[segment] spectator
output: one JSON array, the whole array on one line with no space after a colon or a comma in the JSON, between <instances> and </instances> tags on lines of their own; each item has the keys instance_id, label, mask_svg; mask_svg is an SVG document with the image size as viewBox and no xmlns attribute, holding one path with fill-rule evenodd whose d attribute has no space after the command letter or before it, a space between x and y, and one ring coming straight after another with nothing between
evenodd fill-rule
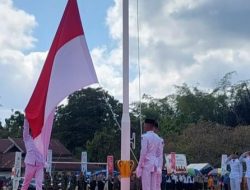
<instances>
[{"instance_id":1,"label":"spectator","mask_svg":"<svg viewBox=\"0 0 250 190\"><path fill-rule=\"evenodd\" d=\"M174 173L173 172L171 176L172 182L172 188L175 189L176 189L178 181L178 178L176 174Z\"/></svg>"},{"instance_id":2,"label":"spectator","mask_svg":"<svg viewBox=\"0 0 250 190\"><path fill-rule=\"evenodd\" d=\"M77 180L76 176L72 171L71 180L71 184L72 182L71 188L72 186L73 190L75 190L75 189L77 185Z\"/></svg>"},{"instance_id":3,"label":"spectator","mask_svg":"<svg viewBox=\"0 0 250 190\"><path fill-rule=\"evenodd\" d=\"M97 186L96 177L96 176L92 178L90 182L90 190L95 190L96 186Z\"/></svg>"},{"instance_id":4,"label":"spectator","mask_svg":"<svg viewBox=\"0 0 250 190\"><path fill-rule=\"evenodd\" d=\"M240 157L240 159L239 157L240 162L245 162L246 164L246 171L245 176L247 184L248 189L250 189L250 151L243 153Z\"/></svg>"},{"instance_id":5,"label":"spectator","mask_svg":"<svg viewBox=\"0 0 250 190\"><path fill-rule=\"evenodd\" d=\"M219 184L218 177L216 176L213 177L214 183L214 189L218 189L219 188Z\"/></svg>"},{"instance_id":6,"label":"spectator","mask_svg":"<svg viewBox=\"0 0 250 190\"><path fill-rule=\"evenodd\" d=\"M59 184L58 174L57 176L56 172L53 176L53 190L58 190L59 188L58 184Z\"/></svg>"},{"instance_id":7,"label":"spectator","mask_svg":"<svg viewBox=\"0 0 250 190\"><path fill-rule=\"evenodd\" d=\"M207 187L209 190L214 190L214 181L212 176L209 176L208 180Z\"/></svg>"},{"instance_id":8,"label":"spectator","mask_svg":"<svg viewBox=\"0 0 250 190\"><path fill-rule=\"evenodd\" d=\"M85 178L82 171L81 173L80 171L80 173L78 181L78 190L86 190L86 185Z\"/></svg>"},{"instance_id":9,"label":"spectator","mask_svg":"<svg viewBox=\"0 0 250 190\"><path fill-rule=\"evenodd\" d=\"M193 190L195 188L194 185L194 177L192 176L190 176L189 189L189 190Z\"/></svg>"},{"instance_id":10,"label":"spectator","mask_svg":"<svg viewBox=\"0 0 250 190\"><path fill-rule=\"evenodd\" d=\"M114 180L113 186L114 190L120 190L120 181L118 176L116 176L115 175Z\"/></svg>"},{"instance_id":11,"label":"spectator","mask_svg":"<svg viewBox=\"0 0 250 190\"><path fill-rule=\"evenodd\" d=\"M166 177L166 189L169 190L169 189L172 190L173 189L172 186L171 180L171 176L168 174Z\"/></svg>"},{"instance_id":12,"label":"spectator","mask_svg":"<svg viewBox=\"0 0 250 190\"><path fill-rule=\"evenodd\" d=\"M195 176L194 177L194 189L197 190L199 189L199 176L197 175Z\"/></svg>"},{"instance_id":13,"label":"spectator","mask_svg":"<svg viewBox=\"0 0 250 190\"><path fill-rule=\"evenodd\" d=\"M68 181L68 177L65 172L63 172L62 179L62 186L61 184L62 190L66 190L67 189Z\"/></svg>"},{"instance_id":14,"label":"spectator","mask_svg":"<svg viewBox=\"0 0 250 190\"><path fill-rule=\"evenodd\" d=\"M3 180L0 180L0 189L4 188L3 187Z\"/></svg>"},{"instance_id":15,"label":"spectator","mask_svg":"<svg viewBox=\"0 0 250 190\"><path fill-rule=\"evenodd\" d=\"M224 184L223 182L224 176L220 176L222 177L219 177L219 189L222 190L223 190Z\"/></svg>"},{"instance_id":16,"label":"spectator","mask_svg":"<svg viewBox=\"0 0 250 190\"><path fill-rule=\"evenodd\" d=\"M203 188L207 187L208 183L208 177L205 173L205 175L203 175L202 180L203 178L202 187Z\"/></svg>"},{"instance_id":17,"label":"spectator","mask_svg":"<svg viewBox=\"0 0 250 190\"><path fill-rule=\"evenodd\" d=\"M182 188L180 189L183 189L187 190L188 188L188 182L189 184L188 180L187 175L182 175L182 180L183 178L182 184Z\"/></svg>"},{"instance_id":18,"label":"spectator","mask_svg":"<svg viewBox=\"0 0 250 190\"><path fill-rule=\"evenodd\" d=\"M227 166L229 163L231 170L229 178L230 176L230 186L232 190L240 190L240 185L242 178L242 167L241 163L238 158L238 153L233 153L235 154L230 155L226 161Z\"/></svg>"},{"instance_id":19,"label":"spectator","mask_svg":"<svg viewBox=\"0 0 250 190\"><path fill-rule=\"evenodd\" d=\"M130 190L137 190L136 176L135 173L133 173L130 178Z\"/></svg>"},{"instance_id":20,"label":"spectator","mask_svg":"<svg viewBox=\"0 0 250 190\"><path fill-rule=\"evenodd\" d=\"M204 186L203 176L200 174L199 173L197 180L198 178L198 190L200 190L205 189L203 188L208 186Z\"/></svg>"},{"instance_id":21,"label":"spectator","mask_svg":"<svg viewBox=\"0 0 250 190\"><path fill-rule=\"evenodd\" d=\"M224 190L229 190L230 179L228 174L225 174L223 177L223 182Z\"/></svg>"},{"instance_id":22,"label":"spectator","mask_svg":"<svg viewBox=\"0 0 250 190\"><path fill-rule=\"evenodd\" d=\"M46 172L44 178L44 185L46 190L48 190L52 189L51 184L51 178L48 172Z\"/></svg>"},{"instance_id":23,"label":"spectator","mask_svg":"<svg viewBox=\"0 0 250 190\"><path fill-rule=\"evenodd\" d=\"M162 176L161 189L165 189L164 190L166 189L166 182L167 178L166 171L163 171Z\"/></svg>"},{"instance_id":24,"label":"spectator","mask_svg":"<svg viewBox=\"0 0 250 190\"><path fill-rule=\"evenodd\" d=\"M111 175L108 176L108 182L107 180L108 184L108 190L113 190L113 179Z\"/></svg>"},{"instance_id":25,"label":"spectator","mask_svg":"<svg viewBox=\"0 0 250 190\"><path fill-rule=\"evenodd\" d=\"M97 181L98 190L103 190L104 188L105 182L103 182L103 176L100 174L99 176L98 174Z\"/></svg>"}]
</instances>

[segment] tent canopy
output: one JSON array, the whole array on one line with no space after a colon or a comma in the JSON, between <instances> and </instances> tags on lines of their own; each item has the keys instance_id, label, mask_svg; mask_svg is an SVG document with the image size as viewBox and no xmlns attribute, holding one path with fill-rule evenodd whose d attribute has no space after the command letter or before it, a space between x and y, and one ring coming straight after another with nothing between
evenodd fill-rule
<instances>
[{"instance_id":1,"label":"tent canopy","mask_svg":"<svg viewBox=\"0 0 250 190\"><path fill-rule=\"evenodd\" d=\"M192 163L194 164L189 164L187 167L187 169L191 168L195 169L199 171L203 174L207 174L214 168L208 163Z\"/></svg>"}]
</instances>

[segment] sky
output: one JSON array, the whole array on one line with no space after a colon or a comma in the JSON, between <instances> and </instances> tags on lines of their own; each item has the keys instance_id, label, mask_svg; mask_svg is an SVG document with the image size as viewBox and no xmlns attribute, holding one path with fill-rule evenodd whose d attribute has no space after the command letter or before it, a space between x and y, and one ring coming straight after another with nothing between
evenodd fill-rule
<instances>
[{"instance_id":1,"label":"sky","mask_svg":"<svg viewBox=\"0 0 250 190\"><path fill-rule=\"evenodd\" d=\"M250 1L244 0L164 0L150 1L138 0L139 37L141 78L141 92L161 99L174 91L174 85L180 85L186 83L191 86L196 85L204 89L214 88L226 73L235 71L232 81L249 80L250 56ZM0 18L1 22L0 35L0 118L1 122L11 114L12 110L18 110L23 111L28 102L38 78L49 48L53 39L66 4L67 0L45 0L41 1L27 0L0 0ZM116 98L122 101L122 33L121 0L78 0L79 7L86 38L97 74L101 86ZM139 99L138 77L138 59L137 0L130 0L130 25L129 29L130 35L130 102L135 101Z\"/></svg>"}]
</instances>

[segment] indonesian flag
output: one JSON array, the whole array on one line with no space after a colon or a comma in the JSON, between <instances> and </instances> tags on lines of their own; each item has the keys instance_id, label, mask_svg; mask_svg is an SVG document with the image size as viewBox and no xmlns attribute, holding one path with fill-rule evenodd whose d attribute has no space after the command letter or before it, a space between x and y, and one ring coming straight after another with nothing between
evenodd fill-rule
<instances>
[{"instance_id":1,"label":"indonesian flag","mask_svg":"<svg viewBox=\"0 0 250 190\"><path fill-rule=\"evenodd\" d=\"M39 78L33 93L25 110L25 116L29 124L35 144L45 159L47 154L55 111L56 106L66 97L75 91L94 83L98 82L94 68L85 39L83 28L82 28L80 16L77 4L77 0L68 0L64 13L57 31L47 57Z\"/></svg>"}]
</instances>

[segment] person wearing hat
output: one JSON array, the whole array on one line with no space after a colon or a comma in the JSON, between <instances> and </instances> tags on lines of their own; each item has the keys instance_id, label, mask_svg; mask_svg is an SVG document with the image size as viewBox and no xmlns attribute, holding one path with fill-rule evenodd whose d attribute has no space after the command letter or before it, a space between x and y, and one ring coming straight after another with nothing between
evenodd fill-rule
<instances>
[{"instance_id":1,"label":"person wearing hat","mask_svg":"<svg viewBox=\"0 0 250 190\"><path fill-rule=\"evenodd\" d=\"M228 165L230 165L231 171L229 176L230 180L230 186L232 190L240 190L240 186L242 179L242 165L238 158L238 154L236 151L234 154L230 155L227 159L225 163Z\"/></svg>"},{"instance_id":2,"label":"person wearing hat","mask_svg":"<svg viewBox=\"0 0 250 190\"><path fill-rule=\"evenodd\" d=\"M244 153L240 156L239 160L242 162L245 162L246 164L246 170L245 175L247 183L247 186L249 190L250 188L250 151Z\"/></svg>"},{"instance_id":3,"label":"person wearing hat","mask_svg":"<svg viewBox=\"0 0 250 190\"><path fill-rule=\"evenodd\" d=\"M156 190L156 175L158 167L158 158L157 154L160 150L160 144L159 137L154 131L156 121L152 119L145 119L144 126L144 130L146 133L142 135L140 157L136 172L137 177L141 177L142 185L142 189L145 190Z\"/></svg>"},{"instance_id":4,"label":"person wearing hat","mask_svg":"<svg viewBox=\"0 0 250 190\"><path fill-rule=\"evenodd\" d=\"M163 159L163 152L164 144L164 140L158 135L159 140L160 144L160 146L157 153L158 164L157 168L156 177L156 190L161 190L162 175ZM157 135L159 131L159 126L157 122L156 121L154 127L154 131Z\"/></svg>"}]
</instances>

